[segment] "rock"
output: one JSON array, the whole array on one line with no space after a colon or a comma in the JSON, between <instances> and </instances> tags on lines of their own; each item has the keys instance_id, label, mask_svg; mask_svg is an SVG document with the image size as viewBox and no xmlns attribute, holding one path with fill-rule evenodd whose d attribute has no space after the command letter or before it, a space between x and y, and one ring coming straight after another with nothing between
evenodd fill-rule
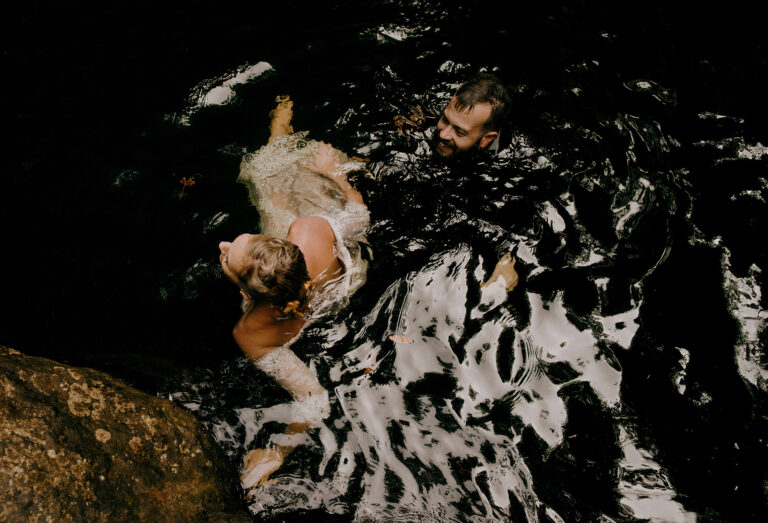
<instances>
[{"instance_id":1,"label":"rock","mask_svg":"<svg viewBox=\"0 0 768 523\"><path fill-rule=\"evenodd\" d=\"M169 401L140 392L103 373L88 368L75 368L46 359L27 356L0 345L0 521L14 522L29 521L251 521L243 505L236 475L208 433L191 414Z\"/></svg>"}]
</instances>

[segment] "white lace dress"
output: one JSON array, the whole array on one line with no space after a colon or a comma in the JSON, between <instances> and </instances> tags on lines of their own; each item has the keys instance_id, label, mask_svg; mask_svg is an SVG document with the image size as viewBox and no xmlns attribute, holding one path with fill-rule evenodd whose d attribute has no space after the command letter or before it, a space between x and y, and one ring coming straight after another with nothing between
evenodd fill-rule
<instances>
[{"instance_id":1,"label":"white lace dress","mask_svg":"<svg viewBox=\"0 0 768 523\"><path fill-rule=\"evenodd\" d=\"M297 218L311 216L321 217L328 221L336 237L335 252L344 268L343 276L339 281L316 294L311 304L311 316L315 318L334 312L347 304L350 296L366 282L367 261L363 257L363 250L368 248L365 233L369 225L369 213L364 205L348 201L339 188L334 182L306 168L304 164L313 160L311 150L317 150L318 142L307 139L307 131L278 137L252 154L246 154L241 163L238 180L248 187L251 200L259 211L261 222L261 232L284 240L292 222ZM337 150L344 170L349 171L362 167L358 162L348 162L345 154Z\"/></svg>"}]
</instances>

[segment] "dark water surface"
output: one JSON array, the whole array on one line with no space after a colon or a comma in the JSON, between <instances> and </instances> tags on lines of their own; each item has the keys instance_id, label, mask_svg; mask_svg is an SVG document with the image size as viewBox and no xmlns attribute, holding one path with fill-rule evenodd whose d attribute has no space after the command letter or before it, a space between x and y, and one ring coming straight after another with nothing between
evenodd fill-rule
<instances>
[{"instance_id":1,"label":"dark water surface","mask_svg":"<svg viewBox=\"0 0 768 523\"><path fill-rule=\"evenodd\" d=\"M240 156L266 142L268 114L276 94L289 93L296 102L294 127L372 161L371 174L356 180L373 213L370 240L376 253L366 283L341 315L316 323L296 347L332 394L332 416L250 502L255 516L284 518L306 510L343 520L544 521L763 521L768 515L767 322L768 152L766 8L709 2L695 8L584 2L563 6L504 2L316 2L279 7L217 7L192 1L177 9L140 8L128 2L103 9L35 3L3 19L7 154L0 195L4 240L0 342L30 353L105 370L145 390L168 396L199 414L238 467L244 452L266 444L279 425L270 415L288 396L245 362L230 336L238 314L238 297L217 268L217 242L259 227L244 188L235 183ZM392 118L416 105L437 112L464 78L482 67L496 72L512 88L513 122L503 131L510 145L496 162L449 167L428 157L419 136L398 135ZM507 248L516 252L522 283L504 304L489 307L478 287ZM413 344L391 341L392 334L411 337Z\"/></svg>"}]
</instances>

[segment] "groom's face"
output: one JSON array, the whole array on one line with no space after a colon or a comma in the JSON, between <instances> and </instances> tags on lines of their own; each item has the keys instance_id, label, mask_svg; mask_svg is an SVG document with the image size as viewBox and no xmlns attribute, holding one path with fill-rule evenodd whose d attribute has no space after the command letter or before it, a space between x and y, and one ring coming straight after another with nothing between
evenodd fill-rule
<instances>
[{"instance_id":1,"label":"groom's face","mask_svg":"<svg viewBox=\"0 0 768 523\"><path fill-rule=\"evenodd\" d=\"M436 131L433 137L435 153L445 158L450 158L457 154L476 148L483 149L493 142L498 133L491 131L487 131L483 128L491 115L491 105L487 103L480 103L471 108L465 107L459 109L455 95L446 107L438 122Z\"/></svg>"}]
</instances>

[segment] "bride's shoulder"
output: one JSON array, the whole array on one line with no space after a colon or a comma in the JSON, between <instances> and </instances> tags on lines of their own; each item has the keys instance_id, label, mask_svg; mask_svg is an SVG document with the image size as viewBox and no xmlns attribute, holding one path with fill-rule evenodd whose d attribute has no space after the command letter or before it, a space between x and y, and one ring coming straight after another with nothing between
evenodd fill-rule
<instances>
[{"instance_id":1,"label":"bride's shoulder","mask_svg":"<svg viewBox=\"0 0 768 523\"><path fill-rule=\"evenodd\" d=\"M336 240L334 232L329 222L325 218L318 216L306 216L295 219L290 225L286 239L299 246L310 244L327 244L332 246Z\"/></svg>"}]
</instances>

